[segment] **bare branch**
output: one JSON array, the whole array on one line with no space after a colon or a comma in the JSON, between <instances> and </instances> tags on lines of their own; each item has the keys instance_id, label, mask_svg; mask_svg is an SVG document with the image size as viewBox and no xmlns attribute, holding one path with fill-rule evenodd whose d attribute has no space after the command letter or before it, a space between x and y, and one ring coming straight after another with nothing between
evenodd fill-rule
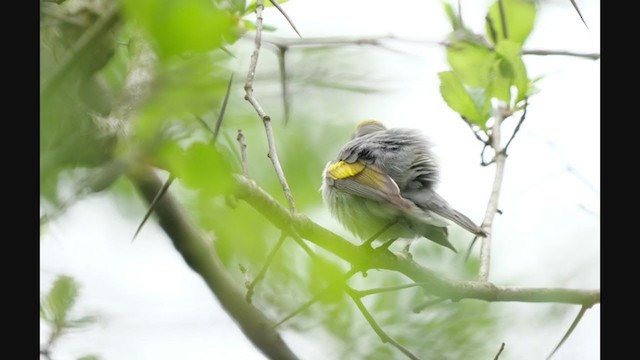
<instances>
[{"instance_id":1,"label":"bare branch","mask_svg":"<svg viewBox=\"0 0 640 360\"><path fill-rule=\"evenodd\" d=\"M494 122L491 134L492 146L494 150L495 154L494 158L496 165L494 180L491 193L483 222L481 227L487 235L481 239L480 260L480 266L478 278L481 281L488 281L490 266L490 246L492 237L491 230L492 232L493 219L498 209L498 201L500 193L504 171L506 155L501 145L501 128L505 115L507 109L503 104L498 104L495 109Z\"/></svg>"},{"instance_id":2,"label":"bare branch","mask_svg":"<svg viewBox=\"0 0 640 360\"><path fill-rule=\"evenodd\" d=\"M272 4L275 8L276 7L285 18L299 37L302 38L301 34L299 32L293 22L284 10L277 1L278 0L269 0Z\"/></svg>"},{"instance_id":3,"label":"bare branch","mask_svg":"<svg viewBox=\"0 0 640 360\"><path fill-rule=\"evenodd\" d=\"M587 306L583 305L580 310L576 317L563 337L551 353L546 359L550 359L563 344L569 337L580 321L588 308Z\"/></svg>"},{"instance_id":4,"label":"bare branch","mask_svg":"<svg viewBox=\"0 0 640 360\"><path fill-rule=\"evenodd\" d=\"M578 53L569 51L555 50L523 50L521 54L526 55L551 56L566 56L584 58L594 60L600 59L600 54L596 53Z\"/></svg>"},{"instance_id":5,"label":"bare branch","mask_svg":"<svg viewBox=\"0 0 640 360\"><path fill-rule=\"evenodd\" d=\"M245 138L241 129L238 129L237 134L237 138L236 138L239 144L240 151L241 157L241 164L242 172L243 176L248 176L247 154L246 150L247 146L245 142Z\"/></svg>"},{"instance_id":6,"label":"bare branch","mask_svg":"<svg viewBox=\"0 0 640 360\"><path fill-rule=\"evenodd\" d=\"M267 256L265 263L258 274L248 286L247 288L248 290L245 298L248 303L251 303L251 299L254 292L254 289L257 284L266 274L268 268L272 262L276 254L286 239L286 233L282 232L280 237L278 241L274 247Z\"/></svg>"},{"instance_id":7,"label":"bare branch","mask_svg":"<svg viewBox=\"0 0 640 360\"><path fill-rule=\"evenodd\" d=\"M410 43L419 45L442 46L450 46L451 42L425 39L405 38L390 34L388 35L361 37L321 37L315 38L293 39L281 38L272 36L263 38L263 43L271 45L277 49L306 48L326 48L352 46L362 46L364 45L385 48L384 41L392 41ZM561 50L523 49L521 54L525 55L548 56L567 56L595 60L600 59L600 54L594 53L581 53ZM492 19L487 18L491 31L495 32L493 25ZM489 49L493 50L493 47L487 45ZM493 37L495 35L489 34Z\"/></svg>"},{"instance_id":8,"label":"bare branch","mask_svg":"<svg viewBox=\"0 0 640 360\"><path fill-rule=\"evenodd\" d=\"M403 353L409 358L414 360L418 360L420 359L388 335L382 329L375 320L365 307L357 293L347 286L346 285L345 290L354 302L360 311L372 328L380 338L383 343L389 343L398 349Z\"/></svg>"},{"instance_id":9,"label":"bare branch","mask_svg":"<svg viewBox=\"0 0 640 360\"><path fill-rule=\"evenodd\" d=\"M506 343L502 342L498 352L494 358L494 360L498 360L500 356L504 349L505 345L505 344Z\"/></svg>"},{"instance_id":10,"label":"bare branch","mask_svg":"<svg viewBox=\"0 0 640 360\"><path fill-rule=\"evenodd\" d=\"M269 149L268 155L271 160L288 202L290 211L296 212L294 200L278 158L276 146L271 123L271 119L265 112L253 94L253 85L257 63L261 45L261 39L263 24L262 12L264 8L263 0L257 0L256 9L256 24L255 47L252 54L249 68L245 85L245 98L254 108L263 122L265 128Z\"/></svg>"},{"instance_id":11,"label":"bare branch","mask_svg":"<svg viewBox=\"0 0 640 360\"><path fill-rule=\"evenodd\" d=\"M253 181L236 174L236 194L238 198L246 202L260 213L277 228L284 230L293 228L300 236L327 250L348 262L356 269L385 269L401 273L416 282L430 284L425 288L425 292L442 298L455 300L466 299L475 299L487 301L548 302L586 305L590 306L600 302L600 290L580 290L557 288L526 288L497 286L487 281L461 281L449 279L419 264L408 258L397 256L387 250L375 250L370 247L357 246L312 221L302 214L293 214L283 207Z\"/></svg>"},{"instance_id":12,"label":"bare branch","mask_svg":"<svg viewBox=\"0 0 640 360\"><path fill-rule=\"evenodd\" d=\"M507 142L504 148L504 151L506 155L509 146L519 131L522 124L526 117L528 106L528 99L529 98L525 97L525 101L523 109L523 112L511 136Z\"/></svg>"}]
</instances>

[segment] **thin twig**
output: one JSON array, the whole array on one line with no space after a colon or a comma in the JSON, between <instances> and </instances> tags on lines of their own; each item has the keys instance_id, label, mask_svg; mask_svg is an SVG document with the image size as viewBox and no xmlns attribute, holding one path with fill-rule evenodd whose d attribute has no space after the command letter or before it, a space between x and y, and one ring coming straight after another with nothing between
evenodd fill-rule
<instances>
[{"instance_id":1,"label":"thin twig","mask_svg":"<svg viewBox=\"0 0 640 360\"><path fill-rule=\"evenodd\" d=\"M576 0L570 0L573 6L577 12L579 14L580 18L587 29L589 29L589 28L584 19L579 8L578 7L576 2L574 1Z\"/></svg>"},{"instance_id":2,"label":"thin twig","mask_svg":"<svg viewBox=\"0 0 640 360\"><path fill-rule=\"evenodd\" d=\"M550 359L563 344L568 338L572 333L586 312L589 306L583 305L580 310L576 317L565 334L561 340L554 349L549 355L546 359Z\"/></svg>"},{"instance_id":3,"label":"thin twig","mask_svg":"<svg viewBox=\"0 0 640 360\"><path fill-rule=\"evenodd\" d=\"M428 285L428 283L413 283L387 287L362 290L356 290L360 297L364 297L370 295L400 290Z\"/></svg>"},{"instance_id":4,"label":"thin twig","mask_svg":"<svg viewBox=\"0 0 640 360\"><path fill-rule=\"evenodd\" d=\"M271 44L275 49L282 48L288 49L295 48L326 48L350 46L361 46L365 45L379 47L384 47L384 41L390 41L403 42L421 45L450 46L451 42L426 39L405 38L392 35L380 35L382 36L358 37L321 37L315 38L293 39L274 37L264 37L262 41L267 44ZM582 53L560 50L553 50L533 49L531 50L523 49L521 54L526 55L549 56L568 56L596 60L600 58L600 54L596 53ZM491 19L485 19L491 22L488 26L496 32ZM489 50L494 47L488 46Z\"/></svg>"},{"instance_id":5,"label":"thin twig","mask_svg":"<svg viewBox=\"0 0 640 360\"><path fill-rule=\"evenodd\" d=\"M528 105L528 97L525 97L525 101L523 109L523 112L511 136L507 142L504 148L505 155L506 153L507 155L507 151L512 141L513 140L520 129L521 126L526 117L527 113Z\"/></svg>"},{"instance_id":6,"label":"thin twig","mask_svg":"<svg viewBox=\"0 0 640 360\"><path fill-rule=\"evenodd\" d=\"M295 205L292 194L279 161L270 118L265 112L253 94L253 85L257 63L261 45L261 39L263 24L262 12L264 8L263 0L257 0L256 7L256 23L255 46L252 55L245 85L245 98L254 108L263 122L269 147L269 151L268 155L271 160L289 205L289 210L294 213L296 212Z\"/></svg>"},{"instance_id":7,"label":"thin twig","mask_svg":"<svg viewBox=\"0 0 640 360\"><path fill-rule=\"evenodd\" d=\"M269 0L272 4L275 8L276 7L285 18L299 37L302 38L301 34L299 32L293 22L284 10L277 1L278 0Z\"/></svg>"},{"instance_id":8,"label":"thin twig","mask_svg":"<svg viewBox=\"0 0 640 360\"><path fill-rule=\"evenodd\" d=\"M600 59L600 54L596 53L578 53L569 51L555 50L523 50L521 54L526 55L551 56L566 56L584 58L594 60Z\"/></svg>"},{"instance_id":9,"label":"thin twig","mask_svg":"<svg viewBox=\"0 0 640 360\"><path fill-rule=\"evenodd\" d=\"M341 284L340 282L336 282L331 284L300 306L293 311L278 322L273 325L274 328L282 324L300 313L308 308L319 300L324 296L328 294L330 290L334 289L336 286L340 286ZM343 275L344 281L346 281L357 272L353 269Z\"/></svg>"},{"instance_id":10,"label":"thin twig","mask_svg":"<svg viewBox=\"0 0 640 360\"><path fill-rule=\"evenodd\" d=\"M500 13L502 29L504 39L508 39L508 35L506 19L506 15L503 2L502 0L498 0L498 4Z\"/></svg>"},{"instance_id":11,"label":"thin twig","mask_svg":"<svg viewBox=\"0 0 640 360\"><path fill-rule=\"evenodd\" d=\"M501 128L505 115L506 110L505 106L498 103L495 109L494 122L491 135L493 149L495 154L494 158L496 166L493 185L482 226L487 236L483 237L481 241L480 258L480 267L478 277L479 281L488 281L490 266L490 248L492 236L492 230L493 220L498 208L498 202L503 178L506 156L505 152L501 146Z\"/></svg>"},{"instance_id":12,"label":"thin twig","mask_svg":"<svg viewBox=\"0 0 640 360\"><path fill-rule=\"evenodd\" d=\"M213 132L213 137L212 142L215 143L217 139L222 123L226 109L231 89L234 74L232 73L229 79L227 87L223 101Z\"/></svg>"},{"instance_id":13,"label":"thin twig","mask_svg":"<svg viewBox=\"0 0 640 360\"><path fill-rule=\"evenodd\" d=\"M389 343L395 347L403 353L409 358L415 360L419 360L419 358L388 335L377 323L373 317L366 308L362 302L356 291L355 291L347 286L345 286L345 290L351 298L367 321L372 328L382 341L384 343Z\"/></svg>"},{"instance_id":14,"label":"thin twig","mask_svg":"<svg viewBox=\"0 0 640 360\"><path fill-rule=\"evenodd\" d=\"M242 172L243 176L248 176L247 154L246 150L247 146L245 142L245 138L241 129L238 129L237 134L237 140L239 145L241 157L241 164Z\"/></svg>"},{"instance_id":15,"label":"thin twig","mask_svg":"<svg viewBox=\"0 0 640 360\"><path fill-rule=\"evenodd\" d=\"M414 307L413 310L414 313L418 313L425 309L425 308L438 304L448 299L445 298L434 298L436 299L431 299L424 302Z\"/></svg>"},{"instance_id":16,"label":"thin twig","mask_svg":"<svg viewBox=\"0 0 640 360\"><path fill-rule=\"evenodd\" d=\"M286 66L286 60L287 48L283 47L278 47L278 57L280 77L281 88L283 105L284 113L284 124L285 126L289 123L290 113L289 98L287 77Z\"/></svg>"},{"instance_id":17,"label":"thin twig","mask_svg":"<svg viewBox=\"0 0 640 360\"><path fill-rule=\"evenodd\" d=\"M160 190L155 196L153 200L150 204L141 222L137 228L131 240L132 244L136 238L139 233L146 222L155 209L158 202L165 194L175 179L175 176L171 173L168 178L163 185Z\"/></svg>"},{"instance_id":18,"label":"thin twig","mask_svg":"<svg viewBox=\"0 0 640 360\"><path fill-rule=\"evenodd\" d=\"M272 262L276 254L283 244L287 236L285 232L283 231L278 241L274 247L267 256L265 263L258 274L253 280L247 287L247 293L245 298L248 303L251 303L251 299L254 292L254 289L258 282L262 280L266 274L268 268Z\"/></svg>"},{"instance_id":19,"label":"thin twig","mask_svg":"<svg viewBox=\"0 0 640 360\"><path fill-rule=\"evenodd\" d=\"M494 360L498 360L505 347L505 344L506 343L502 342L498 352L494 358Z\"/></svg>"}]
</instances>

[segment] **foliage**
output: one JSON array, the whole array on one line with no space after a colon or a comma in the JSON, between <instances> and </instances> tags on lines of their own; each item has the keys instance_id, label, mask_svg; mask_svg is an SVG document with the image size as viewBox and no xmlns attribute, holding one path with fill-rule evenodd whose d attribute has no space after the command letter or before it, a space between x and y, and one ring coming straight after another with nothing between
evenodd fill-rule
<instances>
[{"instance_id":1,"label":"foliage","mask_svg":"<svg viewBox=\"0 0 640 360\"><path fill-rule=\"evenodd\" d=\"M525 64L522 59L522 46L532 30L536 14L536 4L527 0L506 0L494 2L486 16L486 32L483 36L477 35L460 25L451 5L445 3L445 10L451 23L453 31L449 36L447 48L447 59L452 70L440 73L441 93L445 101L451 109L459 113L465 120L483 129L487 128L487 122L491 117L491 102L496 99L518 110L523 106L524 99L530 95L532 90L531 81L528 77ZM500 4L504 5L504 26Z\"/></svg>"}]
</instances>

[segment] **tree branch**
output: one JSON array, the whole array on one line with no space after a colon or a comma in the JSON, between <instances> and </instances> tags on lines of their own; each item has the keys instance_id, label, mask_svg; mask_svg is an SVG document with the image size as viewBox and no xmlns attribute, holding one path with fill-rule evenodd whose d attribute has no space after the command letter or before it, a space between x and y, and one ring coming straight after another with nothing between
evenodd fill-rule
<instances>
[{"instance_id":1,"label":"tree branch","mask_svg":"<svg viewBox=\"0 0 640 360\"><path fill-rule=\"evenodd\" d=\"M302 214L293 214L281 205L253 181L239 175L235 175L236 191L238 198L246 202L260 213L276 227L283 230L292 228L302 237L327 250L351 264L355 269L385 269L401 273L416 282L430 284L424 287L426 292L442 298L450 299L456 301L463 299L475 299L487 301L546 302L555 303L579 304L590 306L600 302L600 290L581 290L557 288L526 288L498 286L486 281L461 281L449 279L405 257L399 257L387 250L376 250L369 247L357 246L312 221Z\"/></svg>"},{"instance_id":2,"label":"tree branch","mask_svg":"<svg viewBox=\"0 0 640 360\"><path fill-rule=\"evenodd\" d=\"M386 35L363 37L324 37L297 39L292 39L269 36L262 39L263 42L270 44L278 48L288 49L293 48L324 48L350 46L361 46L366 45L371 46L384 47L384 41L395 41L422 45L449 46L451 42L425 39L409 38L404 38L390 34ZM549 56L566 56L594 60L600 59L600 54L596 53L581 53L561 50L527 49L522 49L522 55Z\"/></svg>"},{"instance_id":3,"label":"tree branch","mask_svg":"<svg viewBox=\"0 0 640 360\"><path fill-rule=\"evenodd\" d=\"M491 244L493 219L498 209L498 202L504 171L506 155L501 145L501 126L505 116L506 108L500 104L495 108L494 123L491 129L491 136L492 144L495 154L494 158L496 166L493 185L486 211L484 219L481 226L487 235L481 239L480 260L480 267L478 277L479 281L488 281L490 268L490 248Z\"/></svg>"},{"instance_id":4,"label":"tree branch","mask_svg":"<svg viewBox=\"0 0 640 360\"><path fill-rule=\"evenodd\" d=\"M277 331L273 329L271 320L256 308L245 301L243 292L229 275L214 250L212 239L208 239L191 221L186 212L178 202L170 193L166 193L158 202L155 209L160 225L190 268L200 275L224 308L238 324L243 332L254 345L267 356L273 359L298 359L284 342ZM135 172L128 174L131 180L147 202L151 202L162 187L162 183L149 167L142 167Z\"/></svg>"},{"instance_id":5,"label":"tree branch","mask_svg":"<svg viewBox=\"0 0 640 360\"><path fill-rule=\"evenodd\" d=\"M269 151L268 156L271 160L275 170L288 202L290 210L294 212L296 211L295 205L292 194L279 161L271 123L271 119L265 112L253 94L253 83L261 45L261 39L263 24L262 12L264 8L263 0L257 0L256 9L256 23L255 46L252 55L245 85L245 98L254 108L263 122L269 147Z\"/></svg>"}]
</instances>

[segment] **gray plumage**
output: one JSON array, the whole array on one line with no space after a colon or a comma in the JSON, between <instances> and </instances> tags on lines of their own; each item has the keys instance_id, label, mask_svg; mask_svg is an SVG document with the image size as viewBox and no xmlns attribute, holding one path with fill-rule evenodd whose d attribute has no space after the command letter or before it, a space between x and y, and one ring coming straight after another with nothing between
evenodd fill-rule
<instances>
[{"instance_id":1,"label":"gray plumage","mask_svg":"<svg viewBox=\"0 0 640 360\"><path fill-rule=\"evenodd\" d=\"M323 174L323 197L331 212L346 228L362 239L367 239L394 221L396 223L382 234L379 240L424 237L455 251L448 239L447 226L450 220L474 234L484 236L483 230L467 217L457 211L435 192L434 188L438 180L438 170L428 141L414 130L401 128L387 129L380 122L368 120L358 125L353 138L342 149L335 160L328 163Z\"/></svg>"}]
</instances>

